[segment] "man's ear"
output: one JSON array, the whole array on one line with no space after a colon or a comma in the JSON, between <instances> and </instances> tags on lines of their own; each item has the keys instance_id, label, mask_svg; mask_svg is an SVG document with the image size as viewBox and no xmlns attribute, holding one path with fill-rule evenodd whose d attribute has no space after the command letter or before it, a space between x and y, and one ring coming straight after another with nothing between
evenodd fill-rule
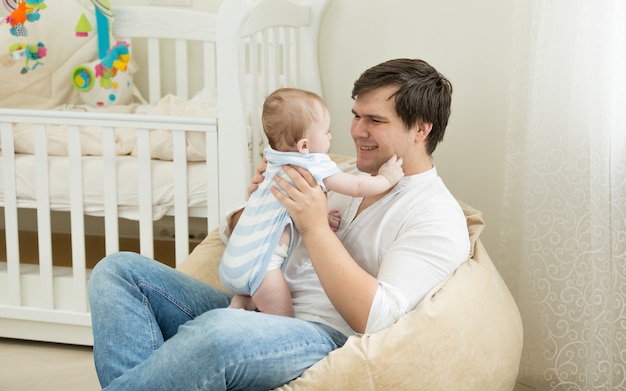
<instances>
[{"instance_id":1,"label":"man's ear","mask_svg":"<svg viewBox=\"0 0 626 391\"><path fill-rule=\"evenodd\" d=\"M309 141L307 138L303 138L299 140L298 141L296 145L298 152L303 153L309 153Z\"/></svg>"},{"instance_id":2,"label":"man's ear","mask_svg":"<svg viewBox=\"0 0 626 391\"><path fill-rule=\"evenodd\" d=\"M420 140L423 141L427 139L429 134L431 131L433 126L432 123L426 122L421 122L416 125L417 129L416 130L416 140Z\"/></svg>"}]
</instances>

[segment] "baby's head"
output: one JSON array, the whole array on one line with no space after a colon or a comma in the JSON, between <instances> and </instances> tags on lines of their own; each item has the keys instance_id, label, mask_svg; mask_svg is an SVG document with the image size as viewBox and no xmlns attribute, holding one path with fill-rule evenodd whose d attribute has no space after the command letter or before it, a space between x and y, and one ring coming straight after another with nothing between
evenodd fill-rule
<instances>
[{"instance_id":1,"label":"baby's head","mask_svg":"<svg viewBox=\"0 0 626 391\"><path fill-rule=\"evenodd\" d=\"M278 151L296 151L304 153L327 153L330 147L330 119L328 110L321 97L312 92L291 88L283 88L275 91L267 97L264 103L262 118L263 127L271 148Z\"/></svg>"}]
</instances>

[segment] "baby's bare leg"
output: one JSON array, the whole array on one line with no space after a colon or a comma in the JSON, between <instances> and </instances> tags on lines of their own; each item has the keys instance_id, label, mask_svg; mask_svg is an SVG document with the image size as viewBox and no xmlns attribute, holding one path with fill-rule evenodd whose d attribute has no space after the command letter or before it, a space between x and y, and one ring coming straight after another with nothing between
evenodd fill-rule
<instances>
[{"instance_id":1,"label":"baby's bare leg","mask_svg":"<svg viewBox=\"0 0 626 391\"><path fill-rule=\"evenodd\" d=\"M252 297L254 304L260 312L293 317L294 316L289 287L283 275L281 267L286 257L290 240L290 230L287 226L281 235L274 253L270 262L270 266L259 287Z\"/></svg>"},{"instance_id":2,"label":"baby's bare leg","mask_svg":"<svg viewBox=\"0 0 626 391\"><path fill-rule=\"evenodd\" d=\"M275 269L267 272L259 287L252 297L253 301L259 311L265 313L293 317L294 315L291 299L290 291L281 269Z\"/></svg>"},{"instance_id":3,"label":"baby's bare leg","mask_svg":"<svg viewBox=\"0 0 626 391\"><path fill-rule=\"evenodd\" d=\"M237 294L232 297L230 304L228 308L242 309L249 310L253 311L257 309L251 296L243 295L239 295Z\"/></svg>"}]
</instances>

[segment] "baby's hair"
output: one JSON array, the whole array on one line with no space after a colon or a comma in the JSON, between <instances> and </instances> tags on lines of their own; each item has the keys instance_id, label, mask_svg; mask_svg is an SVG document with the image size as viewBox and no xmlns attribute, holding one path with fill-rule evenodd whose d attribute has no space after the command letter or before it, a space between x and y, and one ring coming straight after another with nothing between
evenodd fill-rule
<instances>
[{"instance_id":1,"label":"baby's hair","mask_svg":"<svg viewBox=\"0 0 626 391\"><path fill-rule=\"evenodd\" d=\"M316 112L315 105L319 104L325 107L325 104L321 97L312 92L294 88L281 88L270 94L266 99L263 106L262 120L263 128L271 148L278 151L290 151L295 150L298 141L306 136L306 131L317 118L315 118Z\"/></svg>"}]
</instances>

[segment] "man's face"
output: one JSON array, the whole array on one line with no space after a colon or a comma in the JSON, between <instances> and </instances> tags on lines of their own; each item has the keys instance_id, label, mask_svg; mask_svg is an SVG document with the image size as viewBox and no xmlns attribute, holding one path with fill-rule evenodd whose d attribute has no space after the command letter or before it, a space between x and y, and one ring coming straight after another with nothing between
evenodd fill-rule
<instances>
[{"instance_id":1,"label":"man's face","mask_svg":"<svg viewBox=\"0 0 626 391\"><path fill-rule=\"evenodd\" d=\"M351 135L355 144L357 156L357 167L360 171L372 174L376 174L381 165L387 161L394 154L405 159L414 141L413 132L407 130L404 124L395 111L395 98L388 98L397 90L397 86L389 86L360 93L356 98L352 110L354 115L351 125Z\"/></svg>"}]
</instances>

